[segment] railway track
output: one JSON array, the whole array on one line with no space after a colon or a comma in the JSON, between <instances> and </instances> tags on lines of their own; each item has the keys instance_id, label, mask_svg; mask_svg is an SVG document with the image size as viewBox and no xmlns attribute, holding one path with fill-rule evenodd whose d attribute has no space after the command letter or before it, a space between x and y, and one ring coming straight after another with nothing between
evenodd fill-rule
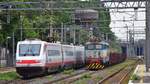
<instances>
[{"instance_id":1,"label":"railway track","mask_svg":"<svg viewBox=\"0 0 150 84\"><path fill-rule=\"evenodd\" d=\"M96 72L93 71L84 71L84 72L76 74L62 78L52 81L51 81L45 84L69 84L79 79L84 75L82 74L92 74Z\"/></svg>"},{"instance_id":2,"label":"railway track","mask_svg":"<svg viewBox=\"0 0 150 84\"><path fill-rule=\"evenodd\" d=\"M102 69L104 70L92 71L87 71L83 73L79 74L78 74L64 78L56 81L45 83L48 84L73 84L77 81L81 79L82 79L83 76L87 74L91 76L97 75L98 73L102 73L100 74L104 73L102 74L107 73L105 72L113 67L108 67L106 68ZM124 69L128 67L126 66L125 66L119 70L120 73L123 69L125 72L126 72L126 76L125 77L130 73L131 69L133 69L133 67L130 67L130 70L124 70ZM98 84L102 84L104 81L108 79L108 77L107 77L102 80L103 81L98 82ZM113 72L112 76L118 73L118 72L114 73ZM105 83L108 84L113 84L111 83ZM94 83L89 83L92 84L96 84ZM116 84L115 82L114 84ZM124 75L124 72L123 73Z\"/></svg>"},{"instance_id":3,"label":"railway track","mask_svg":"<svg viewBox=\"0 0 150 84\"><path fill-rule=\"evenodd\" d=\"M64 74L62 71L61 73L55 73L50 75L44 76L43 77L36 77L36 78L26 79L25 81L24 79L16 79L16 80L11 80L11 81L0 81L0 84L74 84L77 81L83 78L82 77L86 74L90 75L91 76L97 75L99 72L101 75L98 76L102 76L103 74L106 74L106 72L113 67L107 67L107 68L105 68L103 70L98 70L98 71L88 71L88 70L85 70L85 68L79 69L74 71L74 72L71 73L71 74ZM118 80L121 83L124 80L124 78L126 78L126 76L128 76L129 73L130 73L131 69L133 69L133 67L131 67L129 68L127 65L122 68L121 68L117 70L115 69L115 70L113 70L114 71L116 70L117 72L116 73L113 73L113 75L109 76L108 75L104 75L104 77L102 77L103 79L100 81L98 80L96 83L92 83L92 84L96 84L98 82L99 84L102 84L106 82L105 80L107 80L107 81L110 80L110 78L113 78L113 77L115 78L114 76L117 74L119 74L120 73L119 78L123 78ZM111 83L107 83L107 84L112 84L112 81L111 81ZM116 80L116 79L112 79L112 80ZM118 73L118 70L119 70L119 73ZM122 75L122 74L125 74L125 75ZM105 76L107 76L106 78ZM115 84L117 84L115 83ZM98 81L99 81L99 82Z\"/></svg>"},{"instance_id":4,"label":"railway track","mask_svg":"<svg viewBox=\"0 0 150 84\"><path fill-rule=\"evenodd\" d=\"M78 70L77 70L71 74L70 75L66 75L62 73L56 73L49 75L40 77L40 76L35 78L25 79L19 79L7 81L0 81L1 84L48 84L55 83L55 82L63 80L68 78L71 77L81 74L85 73L88 71L84 69L80 69Z\"/></svg>"},{"instance_id":5,"label":"railway track","mask_svg":"<svg viewBox=\"0 0 150 84\"><path fill-rule=\"evenodd\" d=\"M125 84L125 80L130 74L135 67L138 63L137 61L136 63L131 65L132 66L126 66L117 71L106 77L102 80L101 80L96 84Z\"/></svg>"}]
</instances>

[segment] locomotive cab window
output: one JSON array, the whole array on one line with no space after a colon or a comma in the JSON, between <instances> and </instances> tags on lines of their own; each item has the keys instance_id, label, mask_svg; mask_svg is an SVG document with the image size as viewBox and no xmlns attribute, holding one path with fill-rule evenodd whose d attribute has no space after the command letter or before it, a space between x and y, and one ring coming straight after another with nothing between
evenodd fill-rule
<instances>
[{"instance_id":1,"label":"locomotive cab window","mask_svg":"<svg viewBox=\"0 0 150 84\"><path fill-rule=\"evenodd\" d=\"M102 47L102 45L96 45L96 49L101 49Z\"/></svg>"},{"instance_id":2,"label":"locomotive cab window","mask_svg":"<svg viewBox=\"0 0 150 84\"><path fill-rule=\"evenodd\" d=\"M39 56L40 54L41 44L20 44L19 47L19 56Z\"/></svg>"},{"instance_id":3,"label":"locomotive cab window","mask_svg":"<svg viewBox=\"0 0 150 84\"><path fill-rule=\"evenodd\" d=\"M60 51L58 50L48 50L48 56L60 56Z\"/></svg>"},{"instance_id":4,"label":"locomotive cab window","mask_svg":"<svg viewBox=\"0 0 150 84\"><path fill-rule=\"evenodd\" d=\"M94 45L90 44L91 45L87 45L86 48L86 49L90 50L94 49Z\"/></svg>"}]
</instances>

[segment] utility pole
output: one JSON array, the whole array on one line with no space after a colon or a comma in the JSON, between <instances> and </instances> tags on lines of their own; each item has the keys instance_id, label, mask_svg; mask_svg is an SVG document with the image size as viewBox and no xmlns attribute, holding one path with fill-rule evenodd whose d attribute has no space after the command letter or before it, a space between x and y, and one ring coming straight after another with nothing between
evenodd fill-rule
<instances>
[{"instance_id":1,"label":"utility pole","mask_svg":"<svg viewBox=\"0 0 150 84\"><path fill-rule=\"evenodd\" d=\"M67 41L66 36L67 31L66 30L66 25L64 25L64 43L68 43L65 41Z\"/></svg>"},{"instance_id":2,"label":"utility pole","mask_svg":"<svg viewBox=\"0 0 150 84\"><path fill-rule=\"evenodd\" d=\"M76 43L76 34L75 25L73 28L73 37L74 41L73 42L75 46Z\"/></svg>"},{"instance_id":3,"label":"utility pole","mask_svg":"<svg viewBox=\"0 0 150 84\"><path fill-rule=\"evenodd\" d=\"M63 39L64 33L63 28L63 26L64 28L63 23L61 23L61 43L63 43Z\"/></svg>"},{"instance_id":4,"label":"utility pole","mask_svg":"<svg viewBox=\"0 0 150 84\"><path fill-rule=\"evenodd\" d=\"M145 53L145 59L146 69L147 73L149 71L150 63L150 1L148 0L146 2L146 40Z\"/></svg>"},{"instance_id":5,"label":"utility pole","mask_svg":"<svg viewBox=\"0 0 150 84\"><path fill-rule=\"evenodd\" d=\"M132 39L131 34L131 30L129 30L129 42L128 49L129 53L128 51L129 57L131 57L131 37Z\"/></svg>"},{"instance_id":6,"label":"utility pole","mask_svg":"<svg viewBox=\"0 0 150 84\"><path fill-rule=\"evenodd\" d=\"M23 18L21 14L20 16L20 37L21 35L20 39L22 42L23 30L22 32L23 28Z\"/></svg>"},{"instance_id":7,"label":"utility pole","mask_svg":"<svg viewBox=\"0 0 150 84\"><path fill-rule=\"evenodd\" d=\"M127 34L127 39L126 37L127 41L126 48L126 53L128 57L129 55L129 45L128 36L129 38L128 33L129 33L127 23L125 27L127 29L126 34L127 32L126 36Z\"/></svg>"},{"instance_id":8,"label":"utility pole","mask_svg":"<svg viewBox=\"0 0 150 84\"><path fill-rule=\"evenodd\" d=\"M13 59L13 67L15 64L15 36L13 31L13 38L12 36L13 44L12 49L13 53L13 57L12 55Z\"/></svg>"},{"instance_id":9,"label":"utility pole","mask_svg":"<svg viewBox=\"0 0 150 84\"><path fill-rule=\"evenodd\" d=\"M134 31L129 30L129 48L128 49L129 53L129 57L134 57L135 56L134 43Z\"/></svg>"},{"instance_id":10,"label":"utility pole","mask_svg":"<svg viewBox=\"0 0 150 84\"><path fill-rule=\"evenodd\" d=\"M6 53L5 51L6 55L5 53L6 59L6 66L8 67L10 64L9 60L10 62L10 56L8 54L8 50L9 52L8 47L8 40L12 37L7 36L9 37L6 37Z\"/></svg>"},{"instance_id":11,"label":"utility pole","mask_svg":"<svg viewBox=\"0 0 150 84\"><path fill-rule=\"evenodd\" d=\"M51 28L49 28L50 30L49 29L50 32L49 36L51 41L53 39L54 42L53 32L53 28L52 24L53 26L52 22L53 22L51 18L50 23L49 27ZM52 17L53 15L53 10L50 11L51 15ZM53 8L53 4L49 5L52 7L50 8ZM52 2L54 0L49 0Z\"/></svg>"}]
</instances>

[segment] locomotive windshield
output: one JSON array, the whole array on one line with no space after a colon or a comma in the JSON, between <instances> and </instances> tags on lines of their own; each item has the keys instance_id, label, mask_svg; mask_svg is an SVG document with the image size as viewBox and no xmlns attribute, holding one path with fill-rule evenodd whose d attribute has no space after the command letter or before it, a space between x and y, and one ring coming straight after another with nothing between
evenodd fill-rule
<instances>
[{"instance_id":1,"label":"locomotive windshield","mask_svg":"<svg viewBox=\"0 0 150 84\"><path fill-rule=\"evenodd\" d=\"M89 50L98 50L102 49L103 46L100 44L88 44L90 45L86 45L86 49Z\"/></svg>"},{"instance_id":2,"label":"locomotive windshield","mask_svg":"<svg viewBox=\"0 0 150 84\"><path fill-rule=\"evenodd\" d=\"M20 44L19 47L19 56L39 56L40 54L41 44Z\"/></svg>"},{"instance_id":3,"label":"locomotive windshield","mask_svg":"<svg viewBox=\"0 0 150 84\"><path fill-rule=\"evenodd\" d=\"M88 44L90 45L86 45L86 50L100 50L107 49L109 46L101 44Z\"/></svg>"},{"instance_id":4,"label":"locomotive windshield","mask_svg":"<svg viewBox=\"0 0 150 84\"><path fill-rule=\"evenodd\" d=\"M94 49L94 45L90 44L91 45L87 45L87 49Z\"/></svg>"}]
</instances>

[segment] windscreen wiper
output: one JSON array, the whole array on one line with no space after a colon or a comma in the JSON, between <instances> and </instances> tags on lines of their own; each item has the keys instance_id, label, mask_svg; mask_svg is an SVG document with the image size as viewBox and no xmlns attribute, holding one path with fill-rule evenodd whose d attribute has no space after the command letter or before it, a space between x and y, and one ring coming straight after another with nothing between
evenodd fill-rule
<instances>
[{"instance_id":1,"label":"windscreen wiper","mask_svg":"<svg viewBox=\"0 0 150 84\"><path fill-rule=\"evenodd\" d=\"M35 55L34 53L31 48L30 52L31 52L34 57Z\"/></svg>"}]
</instances>

